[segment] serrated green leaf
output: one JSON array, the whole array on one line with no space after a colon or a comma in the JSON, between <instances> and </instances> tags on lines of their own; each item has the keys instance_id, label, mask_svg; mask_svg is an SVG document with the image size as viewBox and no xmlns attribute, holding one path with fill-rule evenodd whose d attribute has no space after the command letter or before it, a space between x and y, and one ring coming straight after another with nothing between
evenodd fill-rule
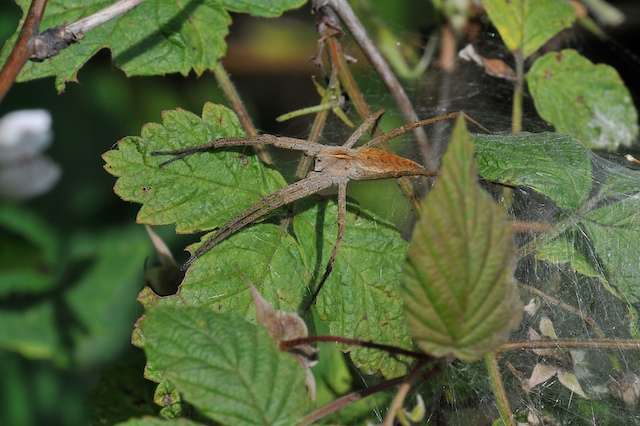
<instances>
[{"instance_id":1,"label":"serrated green leaf","mask_svg":"<svg viewBox=\"0 0 640 426\"><path fill-rule=\"evenodd\" d=\"M177 222L180 231L221 226L224 222L284 185L280 175L264 166L251 156L243 156L233 149L219 150L213 153L198 153L159 169L155 166L162 160L148 155L152 150L191 146L222 135L206 127L221 122L238 122L228 116L232 113L222 107L208 106L204 109L215 109L220 117L201 120L191 114L180 111L165 114L164 126L148 124L142 138L129 138L120 143L119 150L105 154L108 171L120 177L115 190L125 199L144 203L139 216L148 222L152 219L157 223ZM195 262L189 270L176 297L159 299L146 294L141 301L147 306L186 303L193 306L208 305L225 312L231 311L252 318L255 314L248 287L237 272L238 268L258 285L260 291L275 308L290 311L300 309L303 298L312 293L310 286L323 271L334 243L337 230L337 213L334 202L319 218L309 201L296 204L294 230L298 243L282 229L270 224L252 224L223 241ZM326 311L322 318L330 324L330 332L410 348L411 342L402 311L398 287L406 246L399 233L393 226L364 213L356 219L352 213L348 215L345 240L341 248L336 265L318 304L320 311ZM380 352L355 348L351 354L357 364L369 372L381 371L386 376L396 376L405 371L405 366ZM187 136L189 125L197 126L195 133L210 133L198 139ZM364 300L355 310L345 304L342 300ZM174 125L174 115L185 123L181 126ZM166 146L157 146L158 141L166 141ZM215 207L221 207L219 211L209 214ZM317 240L317 235L322 237L321 245Z\"/></svg>"},{"instance_id":2,"label":"serrated green leaf","mask_svg":"<svg viewBox=\"0 0 640 426\"><path fill-rule=\"evenodd\" d=\"M434 356L452 355L466 361L477 360L506 340L509 334L519 323L522 311L513 274L515 267L515 246L512 228L504 209L493 201L478 185L472 146L463 120L458 119L451 143L444 157L438 181L422 205L423 209L412 239L405 271L404 308L413 337L422 350Z\"/></svg>"},{"instance_id":3,"label":"serrated green leaf","mask_svg":"<svg viewBox=\"0 0 640 426\"><path fill-rule=\"evenodd\" d=\"M234 312L252 320L255 316L255 308L247 285L238 273L238 268L259 286L260 293L277 309L291 312L300 309L304 298L311 294L310 283L322 274L335 241L337 230L337 208L334 201L324 201L318 205L315 199L295 204L294 230L300 244L279 227L269 224L252 225L238 232L209 251L190 268L176 298L192 306L209 306L220 312ZM334 269L317 302L321 320L329 325L329 333L411 348L411 342L402 311L398 287L400 281L401 267L406 251L406 243L392 225L372 218L368 213L360 211L358 215L348 212L344 239ZM387 377L395 377L405 372L405 366L383 352L349 347L351 357L357 365L369 373L380 372ZM355 304L344 302L357 299L364 302ZM171 303L167 297L160 304Z\"/></svg>"},{"instance_id":4,"label":"serrated green leaf","mask_svg":"<svg viewBox=\"0 0 640 426\"><path fill-rule=\"evenodd\" d=\"M521 50L525 58L531 55L556 34L563 29L571 26L576 17L574 9L568 1L562 0L481 0L491 21L495 25L508 49L512 51Z\"/></svg>"},{"instance_id":5,"label":"serrated green leaf","mask_svg":"<svg viewBox=\"0 0 640 426\"><path fill-rule=\"evenodd\" d=\"M541 117L555 126L558 131L571 135L583 141L589 148L614 150L621 146L628 146L638 137L638 115L628 91L615 69L605 64L594 64L574 50L567 49L557 53L549 53L536 60L526 77L537 110Z\"/></svg>"},{"instance_id":6,"label":"serrated green leaf","mask_svg":"<svg viewBox=\"0 0 640 426\"><path fill-rule=\"evenodd\" d=\"M349 205L346 220L344 237L332 272L320 293L316 305L320 319L329 325L329 334L354 338L411 349L412 343L402 309L400 286L402 275L402 265L406 253L407 245L396 228L389 223L371 216L368 212L360 210L355 206ZM294 229L311 270L316 272L316 281L322 276L337 237L337 207L334 200L311 200L296 206L297 215L294 220ZM397 377L406 371L406 365L383 352L357 347L346 348L355 365L370 374L380 371L385 377Z\"/></svg>"},{"instance_id":7,"label":"serrated green leaf","mask_svg":"<svg viewBox=\"0 0 640 426\"><path fill-rule=\"evenodd\" d=\"M605 269L611 283L617 290L619 295L629 303L640 301L640 265L638 259L640 259L640 194L632 196L586 213L582 222L581 227L587 235L594 248L599 260Z\"/></svg>"},{"instance_id":8,"label":"serrated green leaf","mask_svg":"<svg viewBox=\"0 0 640 426\"><path fill-rule=\"evenodd\" d=\"M256 16L271 17L280 15L283 11L301 6L305 0L240 1L228 0L224 1L210 0L196 1L181 0L170 2L145 1L128 13L86 33L81 41L64 50L60 54L40 63L29 62L19 76L18 81L26 81L56 75L56 88L63 91L66 81L75 81L78 70L94 55L103 48L111 49L116 67L122 68L128 76L141 75L160 75L175 73L186 75L192 70L198 75L213 68L226 51L225 39L231 20L228 11L249 13ZM75 0L61 0L52 3L48 6L41 25L42 29L73 22L110 5L113 1L99 0L86 0L80 4ZM4 62L17 36L17 32L0 53L0 65ZM31 3L27 0L19 0L19 4L25 12Z\"/></svg>"},{"instance_id":9,"label":"serrated green leaf","mask_svg":"<svg viewBox=\"0 0 640 426\"><path fill-rule=\"evenodd\" d=\"M559 207L574 210L583 205L587 198L592 186L590 157L584 144L570 136L554 133L524 133L501 135L471 135L472 140L476 148L477 156L478 172L484 179L512 186L526 186L552 199Z\"/></svg>"},{"instance_id":10,"label":"serrated green leaf","mask_svg":"<svg viewBox=\"0 0 640 426\"><path fill-rule=\"evenodd\" d=\"M277 171L267 168L245 148L247 155L241 149L233 150L229 149L194 154L160 168L161 163L168 160L171 156L151 156L152 152L158 150L170 150L199 145L218 138L241 136L243 132L235 114L224 106L207 103L203 108L202 118L181 109L163 112L163 125L154 123L148 124L143 128L141 137L129 137L120 141L117 149L104 154L106 170L118 178L114 191L124 199L144 204L137 216L138 223L153 225L176 223L176 232L190 232L213 229L220 226L247 207L285 185L284 179Z\"/></svg>"},{"instance_id":11,"label":"serrated green leaf","mask_svg":"<svg viewBox=\"0 0 640 426\"><path fill-rule=\"evenodd\" d=\"M208 306L219 312L232 312L252 320L256 317L255 308L249 287L238 271L246 275L257 287L264 298L277 310L292 312L301 308L303 297L309 293L305 264L302 258L298 245L290 235L277 226L270 224L260 224L249 226L217 245L204 255L189 269L176 297L192 306ZM203 241L209 236L205 235Z\"/></svg>"},{"instance_id":12,"label":"serrated green leaf","mask_svg":"<svg viewBox=\"0 0 640 426\"><path fill-rule=\"evenodd\" d=\"M225 424L254 424L293 425L311 405L304 382L304 373L290 355L279 352L264 328L252 325L239 317L215 313L208 307L161 307L148 310L141 326L145 339L145 351L150 361L156 364L181 392L186 400L199 409L201 413L218 422Z\"/></svg>"}]
</instances>

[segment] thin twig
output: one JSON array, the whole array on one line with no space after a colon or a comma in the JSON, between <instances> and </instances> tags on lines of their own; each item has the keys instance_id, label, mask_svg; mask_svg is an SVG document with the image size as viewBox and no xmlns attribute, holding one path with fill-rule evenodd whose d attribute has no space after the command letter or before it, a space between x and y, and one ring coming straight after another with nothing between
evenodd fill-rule
<instances>
[{"instance_id":1,"label":"thin twig","mask_svg":"<svg viewBox=\"0 0 640 426\"><path fill-rule=\"evenodd\" d=\"M0 73L0 103L6 94L15 81L16 77L33 54L35 50L35 38L38 34L41 21L47 4L47 0L33 0L31 4L20 34L15 44Z\"/></svg>"},{"instance_id":2,"label":"thin twig","mask_svg":"<svg viewBox=\"0 0 640 426\"><path fill-rule=\"evenodd\" d=\"M115 3L102 9L95 13L66 26L67 30L75 34L79 39L87 32L128 12L143 2L145 0L120 0Z\"/></svg>"},{"instance_id":3,"label":"thin twig","mask_svg":"<svg viewBox=\"0 0 640 426\"><path fill-rule=\"evenodd\" d=\"M519 287L532 293L540 297L549 303L560 307L574 314L579 317L585 322L591 326L598 337L604 339L606 335L598 325L591 315L576 308L554 297L549 295L534 287L521 282L517 282ZM620 371L621 367L619 361L613 354L608 354L613 367L616 371Z\"/></svg>"},{"instance_id":4,"label":"thin twig","mask_svg":"<svg viewBox=\"0 0 640 426\"><path fill-rule=\"evenodd\" d=\"M35 38L35 51L30 60L41 61L57 55L72 44L77 42L83 37L85 33L93 29L125 14L140 4L143 0L119 0L117 2L73 23L66 25L61 25L45 30Z\"/></svg>"},{"instance_id":5,"label":"thin twig","mask_svg":"<svg viewBox=\"0 0 640 426\"><path fill-rule=\"evenodd\" d=\"M500 345L497 349L498 352L517 350L536 349L613 349L636 350L640 350L640 340L628 339L593 339L589 340L579 339L552 339L547 340L535 340L513 341Z\"/></svg>"},{"instance_id":6,"label":"thin twig","mask_svg":"<svg viewBox=\"0 0 640 426\"><path fill-rule=\"evenodd\" d=\"M593 318L589 314L582 311L552 296L548 295L542 291L532 286L519 282L517 286L540 297L549 303L556 305L574 314L590 325L594 330L597 335L601 338L605 338L605 334Z\"/></svg>"},{"instance_id":7,"label":"thin twig","mask_svg":"<svg viewBox=\"0 0 640 426\"><path fill-rule=\"evenodd\" d=\"M258 136L258 133L240 97L222 63L218 61L213 69L217 81L220 87L231 104L234 111L238 117L247 135L253 137ZM268 150L262 144L253 146L254 151L262 163L273 165L273 160Z\"/></svg>"},{"instance_id":8,"label":"thin twig","mask_svg":"<svg viewBox=\"0 0 640 426\"><path fill-rule=\"evenodd\" d=\"M406 121L411 122L417 121L418 117L409 98L390 67L367 34L366 31L351 7L347 0L314 0L314 9L319 9L327 6L333 9L338 15L362 50L378 73L397 103ZM432 169L436 166L430 146L424 129L416 128L414 132L424 162L427 169Z\"/></svg>"}]
</instances>

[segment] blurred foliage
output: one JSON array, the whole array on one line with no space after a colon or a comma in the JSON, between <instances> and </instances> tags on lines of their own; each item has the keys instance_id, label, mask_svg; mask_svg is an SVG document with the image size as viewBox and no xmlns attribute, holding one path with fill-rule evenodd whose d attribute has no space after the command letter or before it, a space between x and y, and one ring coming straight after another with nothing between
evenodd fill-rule
<instances>
[{"instance_id":1,"label":"blurred foliage","mask_svg":"<svg viewBox=\"0 0 640 426\"><path fill-rule=\"evenodd\" d=\"M146 257L153 257L153 251L144 228L132 225L136 208L123 203L113 192L113 179L104 171L101 155L123 136L137 132L145 122L159 119L162 110L179 106L198 111L206 101L223 101L213 76L127 78L121 71L113 69L108 53L102 51L78 73L80 84L68 84L64 93L57 95L50 78L15 85L0 105L0 116L17 109L46 108L53 116L54 143L46 153L62 166L63 176L52 192L20 204L0 201L3 219L11 214L23 229L19 234L0 219L0 370L0 425L87 425L89 413L84 394L98 383L98 371L105 366L125 362L140 352L129 344L133 324L142 310L135 297L144 284L143 271ZM19 8L10 2L0 2L0 41L14 32L21 15ZM190 239L176 236L171 227L157 230L183 262L185 256L181 251ZM132 387L153 385L142 377L142 363L137 372L126 376L137 381ZM146 413L157 413L155 405L152 411L133 411L118 420ZM110 393L117 396L127 391L120 388ZM103 382L94 393L107 391Z\"/></svg>"}]
</instances>

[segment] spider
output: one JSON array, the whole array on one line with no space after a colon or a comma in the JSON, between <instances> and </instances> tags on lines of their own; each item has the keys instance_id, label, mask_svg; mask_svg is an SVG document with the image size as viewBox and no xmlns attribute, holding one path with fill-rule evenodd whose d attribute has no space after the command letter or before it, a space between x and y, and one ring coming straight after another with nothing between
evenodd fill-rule
<instances>
[{"instance_id":1,"label":"spider","mask_svg":"<svg viewBox=\"0 0 640 426\"><path fill-rule=\"evenodd\" d=\"M467 120L485 131L485 128L462 112L454 112L441 116L406 124L388 133L376 137L360 147L353 148L362 135L375 125L385 110L379 110L366 119L347 140L342 146L328 146L306 140L268 135L252 137L222 138L201 145L175 150L153 152L152 155L174 155L171 159L160 164L160 168L194 153L225 147L238 146L270 145L275 147L300 151L306 155L315 157L315 167L306 177L266 197L233 218L221 227L193 253L183 266L183 270L188 268L194 261L223 240L257 219L278 208L333 186L338 186L338 230L337 237L324 273L316 288L309 304L313 302L332 271L344 234L346 215L347 183L352 180L358 181L397 178L405 176L436 176L437 172L429 171L419 164L405 158L380 150L374 146L394 138L415 128L455 118L461 115Z\"/></svg>"}]
</instances>

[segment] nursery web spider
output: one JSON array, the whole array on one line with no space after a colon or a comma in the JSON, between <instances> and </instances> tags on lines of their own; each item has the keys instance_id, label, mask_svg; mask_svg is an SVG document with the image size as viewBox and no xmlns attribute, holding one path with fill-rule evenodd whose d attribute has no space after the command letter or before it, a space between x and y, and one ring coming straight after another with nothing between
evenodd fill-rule
<instances>
[{"instance_id":1,"label":"nursery web spider","mask_svg":"<svg viewBox=\"0 0 640 426\"><path fill-rule=\"evenodd\" d=\"M193 253L183 266L185 270L198 258L226 238L257 219L278 208L333 186L338 186L338 234L323 276L318 284L309 304L314 301L331 272L344 235L346 215L346 191L347 183L352 180L358 181L397 178L405 176L436 176L437 172L428 171L422 166L412 161L373 147L407 132L415 128L455 118L460 115L485 131L485 128L462 112L456 112L441 116L406 124L388 133L376 137L360 147L352 148L367 130L376 124L384 110L379 110L364 121L342 146L328 146L306 140L268 135L252 137L222 138L197 146L167 151L155 151L151 155L174 155L172 159L160 164L161 167L195 153L225 147L240 146L270 145L275 147L300 151L306 155L315 157L315 167L306 177L266 197L233 218L221 227Z\"/></svg>"}]
</instances>

